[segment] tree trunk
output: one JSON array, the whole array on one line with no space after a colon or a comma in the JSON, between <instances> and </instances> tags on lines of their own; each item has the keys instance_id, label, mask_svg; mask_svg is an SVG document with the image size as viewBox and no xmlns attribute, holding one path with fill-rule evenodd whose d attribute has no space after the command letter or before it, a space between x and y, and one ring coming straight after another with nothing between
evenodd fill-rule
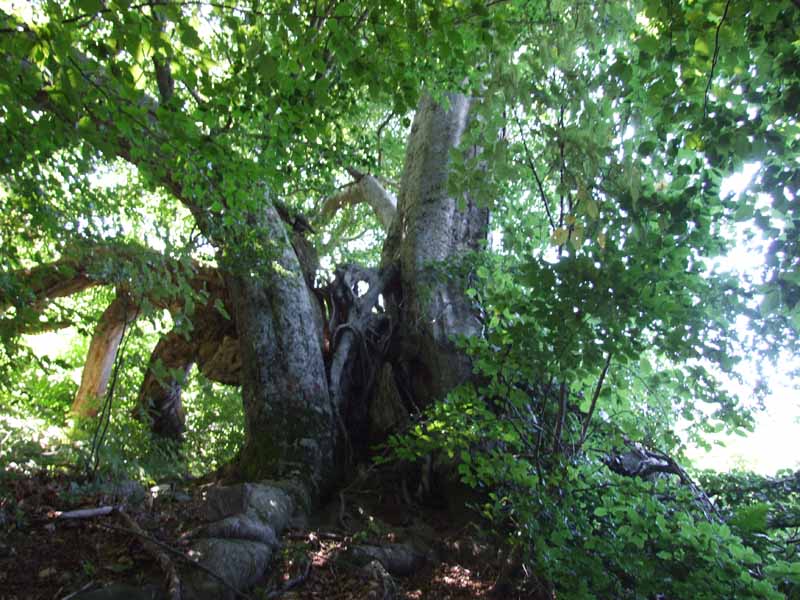
<instances>
[{"instance_id":1,"label":"tree trunk","mask_svg":"<svg viewBox=\"0 0 800 600\"><path fill-rule=\"evenodd\" d=\"M486 240L488 225L488 210L479 206L468 193L459 200L448 192L448 174L451 150L458 146L468 123L470 100L463 95L451 94L446 97L450 105L447 111L427 95L422 98L416 114L408 141L397 216L388 235L383 254L384 264L398 262L401 270L401 293L394 298L395 317L399 323L399 352L394 364L402 373L417 404L424 405L443 397L454 387L467 380L471 374L470 360L453 343L452 336L472 336L480 333L482 323L465 292L468 282L453 269L467 252L479 250Z\"/></svg>"},{"instance_id":2,"label":"tree trunk","mask_svg":"<svg viewBox=\"0 0 800 600\"><path fill-rule=\"evenodd\" d=\"M262 214L257 216L262 252L267 253L258 265L246 265L248 272L243 273L235 255L225 256L226 280L235 315L242 363L241 377L246 437L240 460L241 473L248 479L297 479L307 486L312 497L317 498L331 486L335 477L336 416L330 400L315 308L298 260L279 215L273 206L265 203Z\"/></svg>"},{"instance_id":3,"label":"tree trunk","mask_svg":"<svg viewBox=\"0 0 800 600\"><path fill-rule=\"evenodd\" d=\"M355 403L353 365L363 351L362 341L368 328L379 322L371 311L379 291L394 296L386 300L401 340L394 363L407 378L418 403L438 399L471 375L469 360L452 344L452 335L475 335L481 326L464 292L467 283L460 277L442 278L439 268L480 246L486 235L488 215L468 196L462 209L446 189L450 150L457 145L466 126L469 101L463 96L450 96L451 109L445 111L429 97L422 99L410 137L398 213L386 243L382 274L341 273L347 311L330 331L333 355L327 375L319 335L318 315L297 257L275 208L267 203L260 215L249 215L257 223L262 246L259 265L249 264L253 256L226 255L221 261L235 316L242 366L241 377L247 436L239 461L240 473L248 482L268 478L272 482L230 490L234 507L221 514L194 548L204 556L204 564L220 566L237 588L250 585L260 576L277 546L276 533L280 533L294 509L311 505L335 483L339 458L337 426L359 424L359 419L343 419L338 409ZM377 378L385 392L375 397L373 414L394 415L399 394L385 384L399 378L383 369ZM216 597L220 586L206 577L193 585L198 597ZM369 280L370 292L359 298L350 284L361 279ZM257 541L242 539L241 530L261 532ZM390 283L397 264L401 270L400 285ZM384 417L380 427L390 428Z\"/></svg>"},{"instance_id":4,"label":"tree trunk","mask_svg":"<svg viewBox=\"0 0 800 600\"><path fill-rule=\"evenodd\" d=\"M138 308L127 294L121 294L109 305L100 318L91 341L83 371L80 386L71 408L71 413L81 417L92 417L97 415L105 396L115 360L126 326L135 319Z\"/></svg>"},{"instance_id":5,"label":"tree trunk","mask_svg":"<svg viewBox=\"0 0 800 600\"><path fill-rule=\"evenodd\" d=\"M139 402L139 415L146 418L149 422L153 433L165 437L180 440L185 428L185 419L181 396L182 387L195 361L196 348L191 339L186 339L182 333L173 331L160 339L152 353L146 374L140 389Z\"/></svg>"}]
</instances>

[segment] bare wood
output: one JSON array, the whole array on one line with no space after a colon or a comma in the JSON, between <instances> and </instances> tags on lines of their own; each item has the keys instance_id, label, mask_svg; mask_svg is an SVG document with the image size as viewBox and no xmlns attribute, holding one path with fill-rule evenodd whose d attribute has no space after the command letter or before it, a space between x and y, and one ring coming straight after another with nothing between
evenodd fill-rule
<instances>
[{"instance_id":1,"label":"bare wood","mask_svg":"<svg viewBox=\"0 0 800 600\"><path fill-rule=\"evenodd\" d=\"M82 588L63 597L61 600L70 600L79 594L88 590L95 585L96 582L93 580L83 586Z\"/></svg>"},{"instance_id":2,"label":"bare wood","mask_svg":"<svg viewBox=\"0 0 800 600\"><path fill-rule=\"evenodd\" d=\"M338 210L347 206L366 202L373 210L384 229L388 231L397 211L397 200L394 194L384 188L374 176L361 173L351 169L347 169L355 179L354 183L346 187L343 191L328 198L323 205L320 218L324 222L329 221Z\"/></svg>"},{"instance_id":3,"label":"bare wood","mask_svg":"<svg viewBox=\"0 0 800 600\"><path fill-rule=\"evenodd\" d=\"M116 298L105 310L96 327L87 355L82 374L80 387L71 407L71 414L83 417L92 417L97 415L102 400L105 396L109 380L125 327L134 320L138 311L132 299L123 293Z\"/></svg>"},{"instance_id":4,"label":"bare wood","mask_svg":"<svg viewBox=\"0 0 800 600\"><path fill-rule=\"evenodd\" d=\"M62 511L56 511L54 517L60 519L81 519L92 518L100 516L105 516L111 514L114 510L114 506L104 506L91 509L82 509L78 510L61 512Z\"/></svg>"}]
</instances>

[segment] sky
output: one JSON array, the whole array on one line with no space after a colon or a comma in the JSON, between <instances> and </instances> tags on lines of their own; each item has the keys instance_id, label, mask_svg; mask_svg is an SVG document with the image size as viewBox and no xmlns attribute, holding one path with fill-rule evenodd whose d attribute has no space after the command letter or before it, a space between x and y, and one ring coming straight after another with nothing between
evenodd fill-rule
<instances>
[{"instance_id":1,"label":"sky","mask_svg":"<svg viewBox=\"0 0 800 600\"><path fill-rule=\"evenodd\" d=\"M800 369L800 357L783 356L777 361L777 369L766 365L764 371L770 374L771 393L764 402L765 411L757 413L755 430L746 436L715 436L724 445L716 446L709 452L695 448L688 453L697 466L724 471L738 468L750 470L766 475L774 475L777 470L787 468L795 470L800 469L800 381L794 380L789 373ZM748 275L756 282L762 281L764 255L768 241L758 237L746 242L748 222L737 224L736 236L739 241L725 258L714 261L715 268ZM745 165L742 171L723 180L720 192L723 197L733 192L733 201L737 200L760 167L760 163L750 163ZM760 367L751 359L745 359L738 367L738 371L746 383L742 385L727 380L725 385L742 398L745 405L751 405L750 392ZM737 322L737 328L747 328L746 318ZM759 198L759 202L771 203L769 197Z\"/></svg>"}]
</instances>

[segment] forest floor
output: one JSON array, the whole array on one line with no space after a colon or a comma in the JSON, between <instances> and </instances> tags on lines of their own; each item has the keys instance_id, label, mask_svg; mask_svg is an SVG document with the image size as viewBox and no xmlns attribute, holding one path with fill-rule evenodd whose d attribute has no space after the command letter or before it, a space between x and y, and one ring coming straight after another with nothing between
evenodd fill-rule
<instances>
[{"instance_id":1,"label":"forest floor","mask_svg":"<svg viewBox=\"0 0 800 600\"><path fill-rule=\"evenodd\" d=\"M99 589L110 584L138 586L165 581L164 572L152 554L153 542L181 566L185 564L180 555L187 549L186 533L202 524L204 485L199 482L159 485L147 490L131 482L101 486L81 484L66 475L39 474L0 480L0 600L69 598L75 591ZM437 558L407 577L394 576L394 599L454 599L491 598L491 590L498 575L500 561L489 545L480 542L476 528L445 510L435 510L401 502L396 486L393 490L356 489L338 495L305 526L293 528L284 533L282 550L272 563L269 577L247 596L251 598L314 599L345 599L380 598L385 596L362 571L344 566L338 558L349 546L366 543L379 545L407 540L411 531L417 540L424 538ZM141 495L122 509L132 521L115 512L90 518L66 518L58 512L117 505L124 486ZM501 597L510 598L532 597L515 593Z\"/></svg>"}]
</instances>

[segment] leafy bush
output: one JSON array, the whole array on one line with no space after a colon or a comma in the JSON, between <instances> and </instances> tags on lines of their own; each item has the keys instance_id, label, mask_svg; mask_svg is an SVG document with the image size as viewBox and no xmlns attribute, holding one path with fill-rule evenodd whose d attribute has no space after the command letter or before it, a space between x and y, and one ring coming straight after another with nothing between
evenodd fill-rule
<instances>
[{"instance_id":1,"label":"leafy bush","mask_svg":"<svg viewBox=\"0 0 800 600\"><path fill-rule=\"evenodd\" d=\"M475 265L474 286L467 290L484 315L484 335L461 341L473 360L475 380L451 392L445 401L432 405L407 433L389 439L396 458L410 461L437 455L436 463L454 465L461 482L484 493L485 503L476 507L487 518L492 530L506 539L531 576L527 584L567 598L767 598L798 597L796 545L764 539L766 515L791 513L797 506L797 493L787 494L785 487L760 486L772 493L745 493L749 476L704 475L698 487L670 456L682 458L683 442L674 432L681 418L696 440L706 431L746 427L749 416L717 387L713 377L703 367L676 366L688 358L696 341L674 340L658 355L648 347L645 321L669 318L660 305L627 309L596 297L602 274L584 261L567 257L554 266L534 259L521 266L501 257ZM631 460L632 440L642 441L664 463L655 471L611 469L615 460ZM713 421L704 416L713 402L719 407ZM702 491L703 485L717 501L716 507ZM632 334L641 320L640 334Z\"/></svg>"},{"instance_id":2,"label":"leafy bush","mask_svg":"<svg viewBox=\"0 0 800 600\"><path fill-rule=\"evenodd\" d=\"M726 509L707 515L693 487L680 484L677 477L661 477L651 481L612 473L604 463L605 453L595 450L569 456L567 452L554 456L543 448L537 460L537 434L531 429L523 430L521 420L507 414L500 416L471 388L462 388L427 413L425 421L408 434L391 440L396 456L409 461L439 451L455 459L462 482L486 493L487 502L480 509L495 532L502 533L517 550L537 584L568 598L783 598L781 591L795 598L798 592L798 557L778 553L773 546L757 542L752 529L753 511L740 506L730 515Z\"/></svg>"}]
</instances>

